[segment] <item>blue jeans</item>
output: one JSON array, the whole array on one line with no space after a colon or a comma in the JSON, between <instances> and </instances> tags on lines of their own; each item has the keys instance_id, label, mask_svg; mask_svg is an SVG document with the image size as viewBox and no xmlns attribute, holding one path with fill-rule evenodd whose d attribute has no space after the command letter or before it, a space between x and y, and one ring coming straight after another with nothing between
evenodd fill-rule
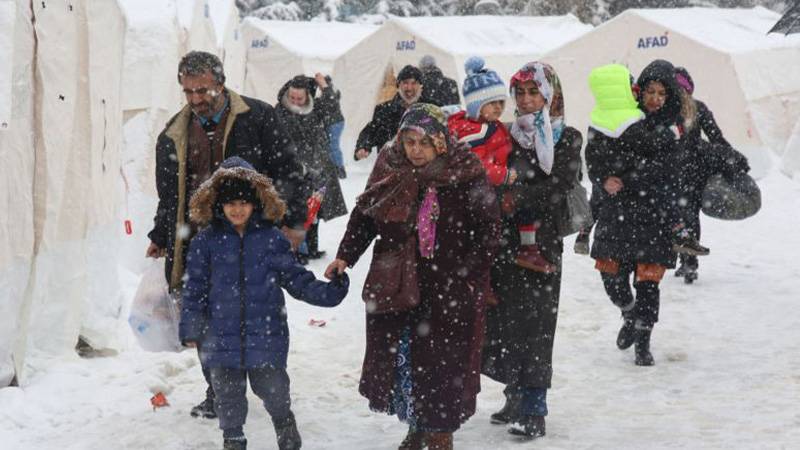
<instances>
[{"instance_id":1,"label":"blue jeans","mask_svg":"<svg viewBox=\"0 0 800 450\"><path fill-rule=\"evenodd\" d=\"M343 156L340 143L342 133L345 125L344 120L331 125L328 129L328 134L330 142L329 152L332 160L337 167L343 167L344 165Z\"/></svg>"},{"instance_id":2,"label":"blue jeans","mask_svg":"<svg viewBox=\"0 0 800 450\"><path fill-rule=\"evenodd\" d=\"M262 400L266 410L274 420L284 419L291 414L290 387L289 377L285 369L269 367L245 370L217 367L210 368L211 382L216 395L215 406L219 419L219 427L223 430L240 429L245 423L249 405L246 397L248 377L253 392Z\"/></svg>"}]
</instances>

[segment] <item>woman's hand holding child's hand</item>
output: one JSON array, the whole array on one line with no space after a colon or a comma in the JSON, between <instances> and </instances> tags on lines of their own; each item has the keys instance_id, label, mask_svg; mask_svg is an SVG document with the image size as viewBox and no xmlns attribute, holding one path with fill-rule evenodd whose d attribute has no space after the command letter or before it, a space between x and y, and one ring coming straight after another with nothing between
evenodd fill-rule
<instances>
[{"instance_id":1,"label":"woman's hand holding child's hand","mask_svg":"<svg viewBox=\"0 0 800 450\"><path fill-rule=\"evenodd\" d=\"M341 259L335 259L326 269L324 276L329 280L333 280L335 276L344 274L345 271L348 265L347 262Z\"/></svg>"}]
</instances>

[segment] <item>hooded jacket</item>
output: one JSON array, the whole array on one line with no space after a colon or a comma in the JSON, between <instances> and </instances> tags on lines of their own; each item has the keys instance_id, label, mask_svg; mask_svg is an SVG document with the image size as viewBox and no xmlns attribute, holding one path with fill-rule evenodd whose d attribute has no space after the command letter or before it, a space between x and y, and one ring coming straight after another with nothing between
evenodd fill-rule
<instances>
[{"instance_id":1,"label":"hooded jacket","mask_svg":"<svg viewBox=\"0 0 800 450\"><path fill-rule=\"evenodd\" d=\"M191 199L191 221L203 229L192 239L187 257L186 282L183 291L180 330L181 342L199 342L204 367L221 367L247 369L268 366L285 369L289 342L284 295L281 288L286 289L290 295L314 305L329 307L338 305L347 294L349 283L346 277L330 283L319 281L294 258L288 241L274 225L284 213L285 207L269 179L254 171L253 167L240 158L229 158L198 190ZM250 181L261 204L256 205L242 237L225 217L217 197L219 187L227 177Z\"/></svg>"},{"instance_id":2,"label":"hooded jacket","mask_svg":"<svg viewBox=\"0 0 800 450\"><path fill-rule=\"evenodd\" d=\"M312 174L314 190L324 186L326 190L319 214L319 218L327 221L347 214L347 209L338 177L337 169L330 156L329 148L330 142L327 130L337 119L336 112L339 106L335 91L329 86L322 90L321 96L315 98L318 86L312 77L299 76L294 79L305 79L308 102L305 106L297 108L288 103L288 90L294 80L289 81L279 90L276 110L277 114L297 149L298 158Z\"/></svg>"}]
</instances>

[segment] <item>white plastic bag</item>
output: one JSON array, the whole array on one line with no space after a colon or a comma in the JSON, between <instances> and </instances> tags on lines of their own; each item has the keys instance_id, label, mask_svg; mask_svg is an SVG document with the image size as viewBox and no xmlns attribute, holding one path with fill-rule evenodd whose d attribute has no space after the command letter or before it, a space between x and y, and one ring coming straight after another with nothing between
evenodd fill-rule
<instances>
[{"instance_id":1,"label":"white plastic bag","mask_svg":"<svg viewBox=\"0 0 800 450\"><path fill-rule=\"evenodd\" d=\"M166 351L171 352L180 352L183 348L179 340L180 307L174 297L170 295L164 273L164 258L152 262L145 271L141 280L134 299L128 321L139 344L144 350L152 352Z\"/></svg>"}]
</instances>

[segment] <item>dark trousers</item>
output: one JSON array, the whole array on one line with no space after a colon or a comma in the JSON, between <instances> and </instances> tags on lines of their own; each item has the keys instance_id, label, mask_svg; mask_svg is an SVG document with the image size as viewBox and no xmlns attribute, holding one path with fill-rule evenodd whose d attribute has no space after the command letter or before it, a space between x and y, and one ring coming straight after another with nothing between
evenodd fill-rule
<instances>
[{"instance_id":1,"label":"dark trousers","mask_svg":"<svg viewBox=\"0 0 800 450\"><path fill-rule=\"evenodd\" d=\"M287 417L291 414L290 387L289 377L285 369L268 367L253 369L236 369L215 367L209 369L211 382L216 395L215 402L215 408L219 418L220 428L224 430L242 427L245 423L248 410L248 403L246 398L247 386L247 380L249 377L251 389L263 402L265 408L275 422Z\"/></svg>"},{"instance_id":2,"label":"dark trousers","mask_svg":"<svg viewBox=\"0 0 800 450\"><path fill-rule=\"evenodd\" d=\"M635 281L636 262L622 262L617 274L601 273L604 286L607 294L615 305L621 309L623 316L627 319L636 321L637 328L651 329L658 319L660 304L660 296L659 283L652 281ZM633 296L631 286L631 276L633 276L633 287L636 291L636 297Z\"/></svg>"},{"instance_id":3,"label":"dark trousers","mask_svg":"<svg viewBox=\"0 0 800 450\"><path fill-rule=\"evenodd\" d=\"M214 390L212 386L210 370L205 365L201 356L200 351L200 345L199 342L197 346L198 358L200 362L203 375L207 384L206 395L206 399L213 402L215 398Z\"/></svg>"}]
</instances>

